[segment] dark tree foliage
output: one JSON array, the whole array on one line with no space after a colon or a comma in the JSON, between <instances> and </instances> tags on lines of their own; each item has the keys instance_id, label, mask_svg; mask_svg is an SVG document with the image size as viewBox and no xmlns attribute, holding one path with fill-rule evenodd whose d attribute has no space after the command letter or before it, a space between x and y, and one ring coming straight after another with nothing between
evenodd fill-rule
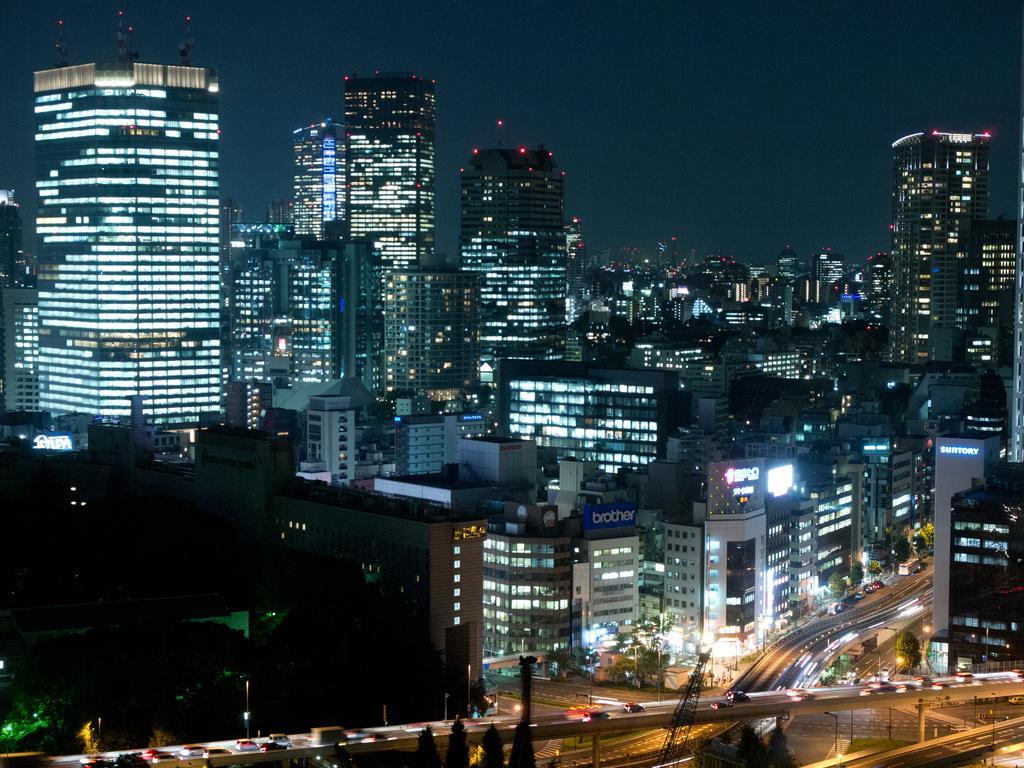
<instances>
[{"instance_id":1,"label":"dark tree foliage","mask_svg":"<svg viewBox=\"0 0 1024 768\"><path fill-rule=\"evenodd\" d=\"M903 563L909 558L911 550L910 542L904 536L899 536L893 544L893 553L898 563Z\"/></svg>"},{"instance_id":2,"label":"dark tree foliage","mask_svg":"<svg viewBox=\"0 0 1024 768\"><path fill-rule=\"evenodd\" d=\"M442 764L437 749L432 729L428 726L420 732L417 742L417 747L414 758L414 762L415 768L441 768Z\"/></svg>"},{"instance_id":3,"label":"dark tree foliage","mask_svg":"<svg viewBox=\"0 0 1024 768\"><path fill-rule=\"evenodd\" d=\"M502 737L496 727L492 724L487 730L484 735L481 743L483 754L482 768L504 768L504 754Z\"/></svg>"},{"instance_id":4,"label":"dark tree foliage","mask_svg":"<svg viewBox=\"0 0 1024 768\"><path fill-rule=\"evenodd\" d=\"M452 726L448 742L448 747L444 762L444 768L469 768L469 752L466 734L466 729L461 719L457 717Z\"/></svg>"},{"instance_id":5,"label":"dark tree foliage","mask_svg":"<svg viewBox=\"0 0 1024 768\"><path fill-rule=\"evenodd\" d=\"M737 744L738 756L745 760L747 768L766 768L768 764L768 755L766 747L758 733L748 725L744 725Z\"/></svg>"},{"instance_id":6,"label":"dark tree foliage","mask_svg":"<svg viewBox=\"0 0 1024 768\"><path fill-rule=\"evenodd\" d=\"M529 724L521 722L516 726L513 743L509 759L508 768L536 768L535 758Z\"/></svg>"},{"instance_id":7,"label":"dark tree foliage","mask_svg":"<svg viewBox=\"0 0 1024 768\"><path fill-rule=\"evenodd\" d=\"M795 768L796 764L792 754L789 749L786 735L782 728L776 727L772 732L769 738L767 749L767 758L769 768Z\"/></svg>"}]
</instances>

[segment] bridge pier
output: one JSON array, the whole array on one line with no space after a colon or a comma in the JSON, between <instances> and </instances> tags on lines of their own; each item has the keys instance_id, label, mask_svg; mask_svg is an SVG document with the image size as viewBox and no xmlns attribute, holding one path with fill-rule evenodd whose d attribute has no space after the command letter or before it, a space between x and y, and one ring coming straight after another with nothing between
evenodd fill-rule
<instances>
[{"instance_id":1,"label":"bridge pier","mask_svg":"<svg viewBox=\"0 0 1024 768\"><path fill-rule=\"evenodd\" d=\"M918 727L918 735L917 742L922 743L926 740L925 727L925 705L924 701L920 701L917 703Z\"/></svg>"},{"instance_id":2,"label":"bridge pier","mask_svg":"<svg viewBox=\"0 0 1024 768\"><path fill-rule=\"evenodd\" d=\"M595 732L592 736L592 764L593 768L599 768L600 764L600 734Z\"/></svg>"}]
</instances>

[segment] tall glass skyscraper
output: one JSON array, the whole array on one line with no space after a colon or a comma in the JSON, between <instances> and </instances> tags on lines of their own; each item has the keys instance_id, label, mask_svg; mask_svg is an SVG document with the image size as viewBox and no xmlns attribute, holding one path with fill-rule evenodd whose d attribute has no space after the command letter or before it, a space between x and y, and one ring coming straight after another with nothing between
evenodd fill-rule
<instances>
[{"instance_id":1,"label":"tall glass skyscraper","mask_svg":"<svg viewBox=\"0 0 1024 768\"><path fill-rule=\"evenodd\" d=\"M25 287L33 283L22 247L22 223L20 209L14 198L14 190L0 189L0 287Z\"/></svg>"},{"instance_id":2,"label":"tall glass skyscraper","mask_svg":"<svg viewBox=\"0 0 1024 768\"><path fill-rule=\"evenodd\" d=\"M344 138L339 127L328 117L323 122L293 131L294 165L294 197L293 220L296 235L311 236L321 240L325 238L325 225L344 218L343 171Z\"/></svg>"},{"instance_id":3,"label":"tall glass skyscraper","mask_svg":"<svg viewBox=\"0 0 1024 768\"><path fill-rule=\"evenodd\" d=\"M345 135L346 230L350 239L368 241L375 254L375 279L383 299L383 275L412 268L431 258L434 248L435 208L435 132L436 110L434 82L409 73L401 74L378 74L372 77L345 76Z\"/></svg>"},{"instance_id":4,"label":"tall glass skyscraper","mask_svg":"<svg viewBox=\"0 0 1024 768\"><path fill-rule=\"evenodd\" d=\"M40 408L54 412L81 412L113 417L130 415L129 396L143 395L148 418L161 424L194 424L205 414L220 411L218 272L219 219L218 80L215 71L197 67L123 62L84 64L34 73L38 207Z\"/></svg>"},{"instance_id":5,"label":"tall glass skyscraper","mask_svg":"<svg viewBox=\"0 0 1024 768\"><path fill-rule=\"evenodd\" d=\"M480 272L481 320L481 354L485 362L505 358L526 358L536 360L555 360L564 357L567 289L567 256L564 214L564 176L555 163L551 153L542 146L535 149L520 148L476 150L461 173L461 255L463 269Z\"/></svg>"},{"instance_id":6,"label":"tall glass skyscraper","mask_svg":"<svg viewBox=\"0 0 1024 768\"><path fill-rule=\"evenodd\" d=\"M958 257L960 232L969 220L987 218L989 177L989 134L932 132L908 135L893 143L892 236L891 260L893 277L893 299L890 317L890 358L900 362L927 362L930 354L931 329L956 327L960 276Z\"/></svg>"}]
</instances>

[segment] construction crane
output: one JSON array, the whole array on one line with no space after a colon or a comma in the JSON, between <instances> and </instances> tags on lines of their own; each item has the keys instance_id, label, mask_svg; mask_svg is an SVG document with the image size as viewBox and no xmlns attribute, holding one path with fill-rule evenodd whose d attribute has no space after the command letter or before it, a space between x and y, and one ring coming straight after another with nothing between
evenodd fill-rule
<instances>
[{"instance_id":1,"label":"construction crane","mask_svg":"<svg viewBox=\"0 0 1024 768\"><path fill-rule=\"evenodd\" d=\"M656 764L656 768L663 768L678 763L683 759L703 683L704 669L710 657L710 652L706 651L699 654L697 663L690 676L683 694L675 710Z\"/></svg>"}]
</instances>

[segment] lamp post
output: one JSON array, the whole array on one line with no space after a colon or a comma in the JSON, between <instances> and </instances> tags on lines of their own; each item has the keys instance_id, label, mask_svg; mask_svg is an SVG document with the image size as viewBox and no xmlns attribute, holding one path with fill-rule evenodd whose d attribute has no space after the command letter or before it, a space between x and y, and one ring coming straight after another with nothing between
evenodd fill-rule
<instances>
[{"instance_id":1,"label":"lamp post","mask_svg":"<svg viewBox=\"0 0 1024 768\"><path fill-rule=\"evenodd\" d=\"M449 693L444 691L444 721L447 722L448 720L448 705Z\"/></svg>"},{"instance_id":2,"label":"lamp post","mask_svg":"<svg viewBox=\"0 0 1024 768\"><path fill-rule=\"evenodd\" d=\"M97 718L98 729L97 727L97 746L100 747L102 739L102 715Z\"/></svg>"},{"instance_id":3,"label":"lamp post","mask_svg":"<svg viewBox=\"0 0 1024 768\"><path fill-rule=\"evenodd\" d=\"M249 739L251 730L250 694L250 680L246 678L245 685L245 710L243 716L245 722L246 734L246 738Z\"/></svg>"},{"instance_id":4,"label":"lamp post","mask_svg":"<svg viewBox=\"0 0 1024 768\"><path fill-rule=\"evenodd\" d=\"M838 713L827 712L823 713L834 718L835 724L834 749L837 760L837 764L841 766L841 756L839 750L838 731L839 721L839 717Z\"/></svg>"},{"instance_id":5,"label":"lamp post","mask_svg":"<svg viewBox=\"0 0 1024 768\"><path fill-rule=\"evenodd\" d=\"M468 719L471 715L471 664L467 664L467 691L466 714Z\"/></svg>"}]
</instances>

